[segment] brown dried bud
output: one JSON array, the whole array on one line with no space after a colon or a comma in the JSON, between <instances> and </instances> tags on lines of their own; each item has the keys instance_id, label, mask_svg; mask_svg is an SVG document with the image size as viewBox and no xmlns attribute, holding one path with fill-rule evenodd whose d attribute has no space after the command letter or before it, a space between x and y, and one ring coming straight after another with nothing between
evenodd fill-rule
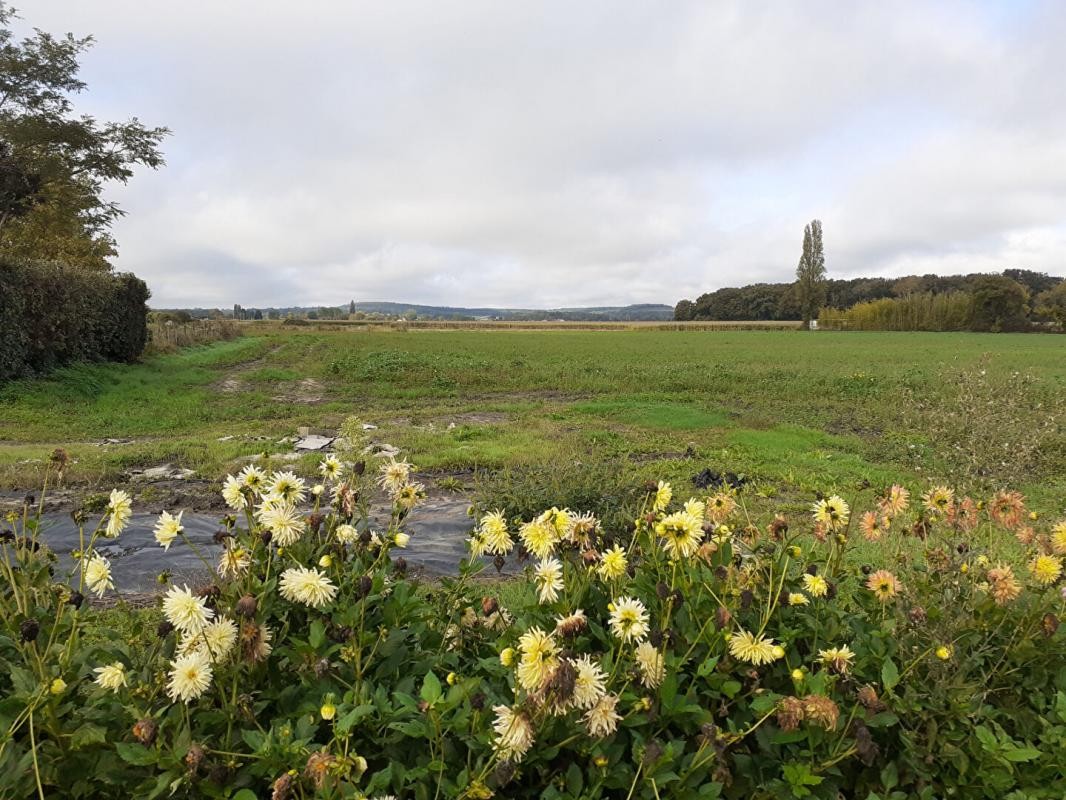
<instances>
[{"instance_id":1,"label":"brown dried bud","mask_svg":"<svg viewBox=\"0 0 1066 800\"><path fill-rule=\"evenodd\" d=\"M486 695L482 692L477 692L470 697L470 703L472 708L476 710L483 710L486 699Z\"/></svg>"},{"instance_id":2,"label":"brown dried bud","mask_svg":"<svg viewBox=\"0 0 1066 800\"><path fill-rule=\"evenodd\" d=\"M927 615L923 607L916 606L909 611L908 616L911 622L915 624L924 624L927 620Z\"/></svg>"},{"instance_id":3,"label":"brown dried bud","mask_svg":"<svg viewBox=\"0 0 1066 800\"><path fill-rule=\"evenodd\" d=\"M362 575L356 583L356 593L358 597L363 598L367 597L373 589L373 579L368 575Z\"/></svg>"},{"instance_id":4,"label":"brown dried bud","mask_svg":"<svg viewBox=\"0 0 1066 800\"><path fill-rule=\"evenodd\" d=\"M791 732L797 730L805 715L803 702L798 698L790 696L782 699L779 704L776 715L776 720L779 728L785 732Z\"/></svg>"},{"instance_id":5,"label":"brown dried bud","mask_svg":"<svg viewBox=\"0 0 1066 800\"><path fill-rule=\"evenodd\" d=\"M135 723L132 729L133 737L144 746L149 747L154 743L158 730L158 725L154 719L148 718L144 718Z\"/></svg>"},{"instance_id":6,"label":"brown dried bud","mask_svg":"<svg viewBox=\"0 0 1066 800\"><path fill-rule=\"evenodd\" d=\"M304 777L310 780L315 785L316 789L322 789L331 770L337 762L336 757L323 750L311 754L307 760L304 772Z\"/></svg>"},{"instance_id":7,"label":"brown dried bud","mask_svg":"<svg viewBox=\"0 0 1066 800\"><path fill-rule=\"evenodd\" d=\"M754 599L754 595L752 591L748 589L746 589L741 592L740 601L741 608L746 610L750 607Z\"/></svg>"},{"instance_id":8,"label":"brown dried bud","mask_svg":"<svg viewBox=\"0 0 1066 800\"><path fill-rule=\"evenodd\" d=\"M718 629L723 629L727 628L732 618L730 611L724 606L719 606L716 612L716 625Z\"/></svg>"},{"instance_id":9,"label":"brown dried bud","mask_svg":"<svg viewBox=\"0 0 1066 800\"><path fill-rule=\"evenodd\" d=\"M288 773L285 773L275 780L273 784L272 800L288 800L292 795L292 789L294 781L293 776Z\"/></svg>"},{"instance_id":10,"label":"brown dried bud","mask_svg":"<svg viewBox=\"0 0 1066 800\"><path fill-rule=\"evenodd\" d=\"M165 638L175 630L174 625L166 620L162 620L157 626L156 633L158 638Z\"/></svg>"},{"instance_id":11,"label":"brown dried bud","mask_svg":"<svg viewBox=\"0 0 1066 800\"><path fill-rule=\"evenodd\" d=\"M314 664L314 674L320 679L325 677L330 671L331 665L328 658L321 658Z\"/></svg>"},{"instance_id":12,"label":"brown dried bud","mask_svg":"<svg viewBox=\"0 0 1066 800\"><path fill-rule=\"evenodd\" d=\"M769 529L772 536L777 540L781 540L783 536L789 530L789 525L785 517L778 514L770 524Z\"/></svg>"},{"instance_id":13,"label":"brown dried bud","mask_svg":"<svg viewBox=\"0 0 1066 800\"><path fill-rule=\"evenodd\" d=\"M494 559L493 563L498 573L502 571L502 569L506 562L504 556L497 554Z\"/></svg>"},{"instance_id":14,"label":"brown dried bud","mask_svg":"<svg viewBox=\"0 0 1066 800\"><path fill-rule=\"evenodd\" d=\"M68 603L76 609L80 609L85 599L84 595L80 592L75 591L71 593L70 597L68 599Z\"/></svg>"},{"instance_id":15,"label":"brown dried bud","mask_svg":"<svg viewBox=\"0 0 1066 800\"><path fill-rule=\"evenodd\" d=\"M879 748L873 740L868 728L860 721L856 721L855 726L855 731L856 751L861 761L867 766L872 766L876 761L879 754Z\"/></svg>"},{"instance_id":16,"label":"brown dried bud","mask_svg":"<svg viewBox=\"0 0 1066 800\"><path fill-rule=\"evenodd\" d=\"M670 589L668 585L664 582L659 582L656 586L656 593L660 600L665 600L670 594Z\"/></svg>"},{"instance_id":17,"label":"brown dried bud","mask_svg":"<svg viewBox=\"0 0 1066 800\"><path fill-rule=\"evenodd\" d=\"M600 557L596 550L590 548L583 551L582 556L583 563L588 567L593 566L598 563Z\"/></svg>"},{"instance_id":18,"label":"brown dried bud","mask_svg":"<svg viewBox=\"0 0 1066 800\"><path fill-rule=\"evenodd\" d=\"M40 626L37 620L31 618L23 620L20 626L20 635L23 642L34 642L37 638L40 630Z\"/></svg>"},{"instance_id":19,"label":"brown dried bud","mask_svg":"<svg viewBox=\"0 0 1066 800\"><path fill-rule=\"evenodd\" d=\"M193 743L189 747L184 759L184 762L191 774L195 774L201 765L206 755L204 750L199 744Z\"/></svg>"},{"instance_id":20,"label":"brown dried bud","mask_svg":"<svg viewBox=\"0 0 1066 800\"><path fill-rule=\"evenodd\" d=\"M220 545L224 543L226 539L231 538L233 535L231 531L224 529L220 529L215 531L212 538L214 543Z\"/></svg>"},{"instance_id":21,"label":"brown dried bud","mask_svg":"<svg viewBox=\"0 0 1066 800\"><path fill-rule=\"evenodd\" d=\"M835 702L827 697L819 695L808 695L803 699L804 713L805 717L810 723L819 725L827 731L835 730L839 717L839 709Z\"/></svg>"},{"instance_id":22,"label":"brown dried bud","mask_svg":"<svg viewBox=\"0 0 1066 800\"><path fill-rule=\"evenodd\" d=\"M498 610L499 606L497 599L493 597L483 597L481 604L482 611L484 616L488 616L494 613Z\"/></svg>"},{"instance_id":23,"label":"brown dried bud","mask_svg":"<svg viewBox=\"0 0 1066 800\"><path fill-rule=\"evenodd\" d=\"M857 690L857 698L859 702L863 707L872 712L877 712L885 708L874 687L870 685L866 685Z\"/></svg>"},{"instance_id":24,"label":"brown dried bud","mask_svg":"<svg viewBox=\"0 0 1066 800\"><path fill-rule=\"evenodd\" d=\"M653 765L662 755L663 751L662 747L657 742L653 740L646 745L643 759L643 763L647 766Z\"/></svg>"},{"instance_id":25,"label":"brown dried bud","mask_svg":"<svg viewBox=\"0 0 1066 800\"><path fill-rule=\"evenodd\" d=\"M254 617L258 609L257 599L252 595L244 595L237 601L236 608L237 613L249 619Z\"/></svg>"},{"instance_id":26,"label":"brown dried bud","mask_svg":"<svg viewBox=\"0 0 1066 800\"><path fill-rule=\"evenodd\" d=\"M407 560L403 557L397 557L393 563L393 567L396 574L402 576L406 574L408 566Z\"/></svg>"},{"instance_id":27,"label":"brown dried bud","mask_svg":"<svg viewBox=\"0 0 1066 800\"><path fill-rule=\"evenodd\" d=\"M307 519L309 527L313 532L317 534L325 517L320 513L312 513Z\"/></svg>"},{"instance_id":28,"label":"brown dried bud","mask_svg":"<svg viewBox=\"0 0 1066 800\"><path fill-rule=\"evenodd\" d=\"M1054 614L1049 612L1044 615L1041 622L1041 627L1045 636L1049 638L1057 632L1060 624L1059 618Z\"/></svg>"},{"instance_id":29,"label":"brown dried bud","mask_svg":"<svg viewBox=\"0 0 1066 800\"><path fill-rule=\"evenodd\" d=\"M260 535L261 542L265 545L269 545L271 542L273 537L273 533L269 530L263 530Z\"/></svg>"},{"instance_id":30,"label":"brown dried bud","mask_svg":"<svg viewBox=\"0 0 1066 800\"><path fill-rule=\"evenodd\" d=\"M353 465L352 471L355 475L360 476L364 474L366 467L366 461L360 460Z\"/></svg>"}]
</instances>

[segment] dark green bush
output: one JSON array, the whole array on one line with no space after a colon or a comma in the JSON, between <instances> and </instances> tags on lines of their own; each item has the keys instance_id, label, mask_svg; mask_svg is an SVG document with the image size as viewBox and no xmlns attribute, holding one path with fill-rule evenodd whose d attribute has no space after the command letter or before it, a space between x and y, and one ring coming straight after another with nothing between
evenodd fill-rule
<instances>
[{"instance_id":1,"label":"dark green bush","mask_svg":"<svg viewBox=\"0 0 1066 800\"><path fill-rule=\"evenodd\" d=\"M145 282L128 273L116 274L88 271L51 262L30 262L0 259L0 381L40 373L70 362L89 360L133 361L142 353L147 340L147 301L149 292Z\"/></svg>"}]
</instances>

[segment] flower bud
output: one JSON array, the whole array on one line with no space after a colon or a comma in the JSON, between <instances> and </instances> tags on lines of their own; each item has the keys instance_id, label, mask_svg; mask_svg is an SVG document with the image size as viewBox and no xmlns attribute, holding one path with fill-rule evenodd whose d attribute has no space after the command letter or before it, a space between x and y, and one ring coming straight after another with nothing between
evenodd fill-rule
<instances>
[{"instance_id":1,"label":"flower bud","mask_svg":"<svg viewBox=\"0 0 1066 800\"><path fill-rule=\"evenodd\" d=\"M56 678L51 682L49 690L51 694L56 695L62 694L67 689L67 684L60 678Z\"/></svg>"},{"instance_id":2,"label":"flower bud","mask_svg":"<svg viewBox=\"0 0 1066 800\"><path fill-rule=\"evenodd\" d=\"M38 621L35 619L24 619L20 625L20 635L23 642L32 642L36 640L38 636L40 628Z\"/></svg>"},{"instance_id":3,"label":"flower bud","mask_svg":"<svg viewBox=\"0 0 1066 800\"><path fill-rule=\"evenodd\" d=\"M509 668L513 665L515 654L514 649L509 647L500 652L500 661L503 666Z\"/></svg>"},{"instance_id":4,"label":"flower bud","mask_svg":"<svg viewBox=\"0 0 1066 800\"><path fill-rule=\"evenodd\" d=\"M935 653L937 658L941 660L947 660L951 658L952 654L952 649L947 646L941 646L936 649Z\"/></svg>"},{"instance_id":5,"label":"flower bud","mask_svg":"<svg viewBox=\"0 0 1066 800\"><path fill-rule=\"evenodd\" d=\"M249 619L255 616L257 609L257 599L251 595L243 595L238 601L236 605L236 609L239 614Z\"/></svg>"},{"instance_id":6,"label":"flower bud","mask_svg":"<svg viewBox=\"0 0 1066 800\"><path fill-rule=\"evenodd\" d=\"M327 569L332 566L332 559L329 554L325 554L318 560L318 565L322 568Z\"/></svg>"}]
</instances>

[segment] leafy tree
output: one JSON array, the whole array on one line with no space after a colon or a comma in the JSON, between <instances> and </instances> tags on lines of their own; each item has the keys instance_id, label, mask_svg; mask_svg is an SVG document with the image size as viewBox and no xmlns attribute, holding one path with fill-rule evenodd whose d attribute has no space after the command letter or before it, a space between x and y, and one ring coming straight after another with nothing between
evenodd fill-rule
<instances>
[{"instance_id":1,"label":"leafy tree","mask_svg":"<svg viewBox=\"0 0 1066 800\"><path fill-rule=\"evenodd\" d=\"M1060 330L1066 330L1066 281L1062 281L1053 288L1040 294L1036 302L1038 314L1053 321Z\"/></svg>"},{"instance_id":2,"label":"leafy tree","mask_svg":"<svg viewBox=\"0 0 1066 800\"><path fill-rule=\"evenodd\" d=\"M10 28L16 12L0 0L0 219L0 252L12 255L58 260L102 270L111 269L108 260L117 250L108 229L123 212L118 205L103 198L103 188L107 181L127 182L137 164L157 168L164 163L158 146L170 130L146 127L136 117L124 122L101 122L89 115L75 115L70 97L86 89L86 84L78 78L78 59L93 43L92 37L57 36L35 29L34 35L18 41Z\"/></svg>"},{"instance_id":3,"label":"leafy tree","mask_svg":"<svg viewBox=\"0 0 1066 800\"><path fill-rule=\"evenodd\" d=\"M676 304L674 312L674 319L678 321L686 321L694 319L696 309L696 305L690 300L683 299Z\"/></svg>"},{"instance_id":4,"label":"leafy tree","mask_svg":"<svg viewBox=\"0 0 1066 800\"><path fill-rule=\"evenodd\" d=\"M974 313L972 327L974 331L1015 331L1024 330L1029 327L1029 294L1025 287L1012 279L999 275L989 275L978 280L974 285L973 291L974 301Z\"/></svg>"},{"instance_id":5,"label":"leafy tree","mask_svg":"<svg viewBox=\"0 0 1066 800\"><path fill-rule=\"evenodd\" d=\"M817 318L818 313L826 298L826 273L821 222L815 219L805 227L802 253L796 272L796 288L804 327L809 327L810 321Z\"/></svg>"}]
</instances>

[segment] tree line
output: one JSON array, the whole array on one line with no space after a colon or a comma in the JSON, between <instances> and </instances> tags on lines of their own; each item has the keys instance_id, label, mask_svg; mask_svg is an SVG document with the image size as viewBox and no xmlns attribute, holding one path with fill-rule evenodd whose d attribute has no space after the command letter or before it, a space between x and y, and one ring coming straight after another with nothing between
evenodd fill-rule
<instances>
[{"instance_id":1,"label":"tree line","mask_svg":"<svg viewBox=\"0 0 1066 800\"><path fill-rule=\"evenodd\" d=\"M148 292L146 285L130 274L114 274L112 260L118 250L110 227L125 211L105 196L106 184L129 181L138 166L157 168L164 164L159 145L169 133L168 128L147 126L136 118L115 122L76 113L72 98L88 88L79 77L79 58L93 45L93 37L57 36L37 29L20 40L13 30L17 12L0 0L0 278L3 282L2 323L18 330L5 330L0 339L0 379L82 358L137 358L132 345L143 340ZM114 344L117 328L132 331L120 347ZM93 303L113 303L111 308L95 307ZM76 337L99 337L78 343ZM48 281L61 281L64 286L51 286Z\"/></svg>"}]
</instances>

